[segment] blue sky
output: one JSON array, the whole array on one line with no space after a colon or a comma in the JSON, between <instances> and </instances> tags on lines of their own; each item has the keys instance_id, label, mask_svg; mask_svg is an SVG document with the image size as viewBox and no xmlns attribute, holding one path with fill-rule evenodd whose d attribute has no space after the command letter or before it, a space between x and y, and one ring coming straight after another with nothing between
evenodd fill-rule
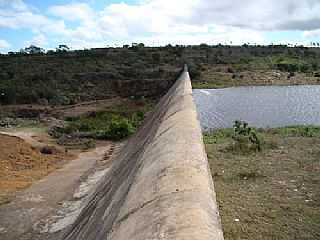
<instances>
[{"instance_id":1,"label":"blue sky","mask_svg":"<svg viewBox=\"0 0 320 240\"><path fill-rule=\"evenodd\" d=\"M60 44L66 44L75 49L110 46L120 46L134 42L143 42L150 45L183 44L195 44L206 43L210 44L225 43L241 44L246 43L268 44L273 43L287 43L308 45L312 42L320 42L320 0L249 0L245 1L223 0L134 0L35 0L0 0L0 52L16 51L31 44L37 45L46 49L53 49Z\"/></svg>"}]
</instances>

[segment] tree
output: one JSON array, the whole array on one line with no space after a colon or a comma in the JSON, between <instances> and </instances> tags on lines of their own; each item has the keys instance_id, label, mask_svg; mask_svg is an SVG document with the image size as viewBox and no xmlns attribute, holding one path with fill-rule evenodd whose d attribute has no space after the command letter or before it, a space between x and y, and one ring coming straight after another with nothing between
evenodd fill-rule
<instances>
[{"instance_id":1,"label":"tree","mask_svg":"<svg viewBox=\"0 0 320 240\"><path fill-rule=\"evenodd\" d=\"M46 51L42 48L38 47L34 45L30 45L30 46L25 48L24 51L25 53L30 54L40 54L45 52Z\"/></svg>"},{"instance_id":2,"label":"tree","mask_svg":"<svg viewBox=\"0 0 320 240\"><path fill-rule=\"evenodd\" d=\"M15 103L16 99L16 92L14 88L12 87L8 87L0 89L0 104L11 104Z\"/></svg>"},{"instance_id":3,"label":"tree","mask_svg":"<svg viewBox=\"0 0 320 240\"><path fill-rule=\"evenodd\" d=\"M57 52L66 52L70 50L70 48L66 45L59 45L56 49Z\"/></svg>"}]
</instances>

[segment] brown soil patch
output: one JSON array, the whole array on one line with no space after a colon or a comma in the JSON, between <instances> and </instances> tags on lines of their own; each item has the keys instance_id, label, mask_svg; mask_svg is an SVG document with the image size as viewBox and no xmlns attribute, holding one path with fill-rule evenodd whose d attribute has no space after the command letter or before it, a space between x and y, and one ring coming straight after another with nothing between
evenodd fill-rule
<instances>
[{"instance_id":1,"label":"brown soil patch","mask_svg":"<svg viewBox=\"0 0 320 240\"><path fill-rule=\"evenodd\" d=\"M17 137L9 136L0 134L0 204L8 202L18 190L24 189L34 182L42 178L61 166L66 161L72 159L72 156L58 150L53 152L53 154L41 154L39 150L23 140Z\"/></svg>"}]
</instances>

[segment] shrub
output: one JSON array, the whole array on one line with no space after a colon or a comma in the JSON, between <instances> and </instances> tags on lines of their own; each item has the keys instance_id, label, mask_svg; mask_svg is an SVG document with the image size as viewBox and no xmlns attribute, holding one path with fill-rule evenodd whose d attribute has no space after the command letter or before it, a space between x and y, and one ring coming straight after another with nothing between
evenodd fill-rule
<instances>
[{"instance_id":1,"label":"shrub","mask_svg":"<svg viewBox=\"0 0 320 240\"><path fill-rule=\"evenodd\" d=\"M251 150L257 151L261 151L262 149L262 141L258 136L254 129L248 126L248 123L241 121L235 121L234 124L234 132L232 137L235 142L235 145L234 145L236 149L241 151L242 152L248 152Z\"/></svg>"},{"instance_id":2,"label":"shrub","mask_svg":"<svg viewBox=\"0 0 320 240\"><path fill-rule=\"evenodd\" d=\"M96 136L98 139L102 139L115 140L117 141L125 138L129 136L134 132L134 128L130 122L129 124L129 121L125 119L122 119L118 120L112 120L112 122L110 124L108 129L99 131L97 132Z\"/></svg>"},{"instance_id":3,"label":"shrub","mask_svg":"<svg viewBox=\"0 0 320 240\"><path fill-rule=\"evenodd\" d=\"M45 146L41 148L40 151L42 154L50 155L53 154L55 154L59 151L53 146Z\"/></svg>"},{"instance_id":4,"label":"shrub","mask_svg":"<svg viewBox=\"0 0 320 240\"><path fill-rule=\"evenodd\" d=\"M50 99L49 100L50 104L55 105L69 105L70 103L70 99L68 97L60 95L56 95L54 96Z\"/></svg>"},{"instance_id":5,"label":"shrub","mask_svg":"<svg viewBox=\"0 0 320 240\"><path fill-rule=\"evenodd\" d=\"M131 121L134 127L136 128L141 125L141 124L144 119L144 117L145 117L143 112L141 111L137 111L139 112L134 113L131 119Z\"/></svg>"},{"instance_id":6,"label":"shrub","mask_svg":"<svg viewBox=\"0 0 320 240\"><path fill-rule=\"evenodd\" d=\"M200 65L195 64L191 63L189 64L188 65L188 69L190 76L191 79L196 79L200 78L201 74L201 72Z\"/></svg>"},{"instance_id":7,"label":"shrub","mask_svg":"<svg viewBox=\"0 0 320 240\"><path fill-rule=\"evenodd\" d=\"M277 69L281 70L279 71L288 72L298 72L299 70L299 65L295 63L288 63L282 62L284 63L278 63L277 65Z\"/></svg>"},{"instance_id":8,"label":"shrub","mask_svg":"<svg viewBox=\"0 0 320 240\"><path fill-rule=\"evenodd\" d=\"M119 121L112 121L110 125L109 134L110 138L115 140L119 140L127 137L133 133L134 131L134 129L131 123L130 123L126 120L123 120Z\"/></svg>"},{"instance_id":9,"label":"shrub","mask_svg":"<svg viewBox=\"0 0 320 240\"><path fill-rule=\"evenodd\" d=\"M228 73L235 73L234 69L230 67L228 67L227 70Z\"/></svg>"},{"instance_id":10,"label":"shrub","mask_svg":"<svg viewBox=\"0 0 320 240\"><path fill-rule=\"evenodd\" d=\"M95 141L91 139L85 142L84 143L84 149L91 149L96 147Z\"/></svg>"},{"instance_id":11,"label":"shrub","mask_svg":"<svg viewBox=\"0 0 320 240\"><path fill-rule=\"evenodd\" d=\"M313 66L311 66L307 64L302 64L300 67L300 71L304 73L310 72L310 71L312 67Z\"/></svg>"},{"instance_id":12,"label":"shrub","mask_svg":"<svg viewBox=\"0 0 320 240\"><path fill-rule=\"evenodd\" d=\"M4 88L0 89L0 104L12 104L16 102L16 92L14 88L8 87L9 88Z\"/></svg>"},{"instance_id":13,"label":"shrub","mask_svg":"<svg viewBox=\"0 0 320 240\"><path fill-rule=\"evenodd\" d=\"M311 65L311 66L314 71L317 71L319 67L319 66L317 62L313 62Z\"/></svg>"},{"instance_id":14,"label":"shrub","mask_svg":"<svg viewBox=\"0 0 320 240\"><path fill-rule=\"evenodd\" d=\"M288 78L294 77L295 75L295 73L294 72L290 72L288 76Z\"/></svg>"}]
</instances>

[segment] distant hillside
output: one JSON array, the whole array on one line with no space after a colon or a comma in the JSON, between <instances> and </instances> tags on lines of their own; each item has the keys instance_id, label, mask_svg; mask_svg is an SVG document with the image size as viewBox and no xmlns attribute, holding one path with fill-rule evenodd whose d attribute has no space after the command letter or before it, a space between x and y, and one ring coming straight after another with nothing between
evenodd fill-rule
<instances>
[{"instance_id":1,"label":"distant hillside","mask_svg":"<svg viewBox=\"0 0 320 240\"><path fill-rule=\"evenodd\" d=\"M140 47L128 48L111 48L64 52L33 55L20 54L0 55L0 104L11 104L38 103L56 105L66 105L89 100L104 99L116 96L131 97L157 97L161 95L172 85L179 73L184 63L188 63L193 81L195 86L204 87L221 87L243 85L262 85L269 82L262 81L255 83L255 78L246 73L255 72L261 74L267 71L279 71L278 75L282 73L290 74L289 78L296 76L304 80L300 82L314 84L318 82L320 62L320 48L288 48L284 46L265 46L260 47L244 46L240 47L220 46L208 46L204 44L198 46L170 46L159 48ZM278 84L276 79L270 84ZM304 76L313 77L309 79Z\"/></svg>"}]
</instances>

